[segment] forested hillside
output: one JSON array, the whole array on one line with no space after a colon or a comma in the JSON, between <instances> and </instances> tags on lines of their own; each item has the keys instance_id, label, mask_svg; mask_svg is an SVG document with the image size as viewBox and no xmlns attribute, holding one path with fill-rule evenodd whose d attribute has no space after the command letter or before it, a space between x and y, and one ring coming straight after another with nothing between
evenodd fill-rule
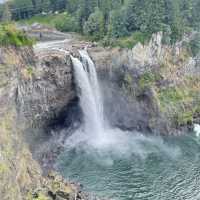
<instances>
[{"instance_id":1,"label":"forested hillside","mask_svg":"<svg viewBox=\"0 0 200 200\"><path fill-rule=\"evenodd\" d=\"M18 20L30 18L36 15L51 15L57 13L65 12L66 13L59 18L59 23L57 23L58 28L64 31L74 31L83 33L95 40L98 40L104 38L105 42L110 40L110 38L116 38L130 36L134 36L136 40L145 41L151 34L162 30L165 34L165 43L172 43L180 39L185 32L188 32L194 29L198 30L200 27L200 0L13 0L1 6L1 19L5 21L12 16L12 20Z\"/></svg>"}]
</instances>

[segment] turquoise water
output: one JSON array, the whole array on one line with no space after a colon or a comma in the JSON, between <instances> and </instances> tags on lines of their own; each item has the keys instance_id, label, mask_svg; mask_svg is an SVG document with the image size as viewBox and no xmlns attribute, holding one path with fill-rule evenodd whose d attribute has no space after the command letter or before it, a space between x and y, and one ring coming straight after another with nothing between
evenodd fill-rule
<instances>
[{"instance_id":1,"label":"turquoise water","mask_svg":"<svg viewBox=\"0 0 200 200\"><path fill-rule=\"evenodd\" d=\"M82 135L78 135L66 142L66 149L59 158L57 162L58 168L65 177L73 181L77 181L84 185L84 190L90 192L97 194L97 196L118 200L196 200L200 199L200 140L194 136L168 137L164 138L158 137L147 137L139 134L117 131L111 133L112 137L104 138L104 142L100 143L94 143L95 137L93 141L88 138L80 139ZM78 142L74 143L76 138L79 138Z\"/></svg>"}]
</instances>

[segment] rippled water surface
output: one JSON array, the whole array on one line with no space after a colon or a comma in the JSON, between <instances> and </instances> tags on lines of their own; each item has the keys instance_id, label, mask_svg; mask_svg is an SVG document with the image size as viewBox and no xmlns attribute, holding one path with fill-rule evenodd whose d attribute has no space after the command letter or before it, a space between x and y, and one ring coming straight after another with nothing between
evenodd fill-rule
<instances>
[{"instance_id":1,"label":"rippled water surface","mask_svg":"<svg viewBox=\"0 0 200 200\"><path fill-rule=\"evenodd\" d=\"M74 181L77 181L83 184L85 190L96 194L101 197L119 200L180 200L196 200L200 199L200 140L194 136L173 137L162 139L158 137L148 137L137 134L119 131L118 130L107 132L108 136L103 138L94 138L84 137L84 133L75 133L66 143L66 151L59 157L57 165L59 169L65 177L69 178Z\"/></svg>"}]
</instances>

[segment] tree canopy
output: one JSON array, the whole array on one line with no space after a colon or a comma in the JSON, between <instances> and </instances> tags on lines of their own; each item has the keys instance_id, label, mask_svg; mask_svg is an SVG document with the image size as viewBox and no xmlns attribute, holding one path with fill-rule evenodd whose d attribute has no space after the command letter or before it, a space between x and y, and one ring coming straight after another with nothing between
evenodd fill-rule
<instances>
[{"instance_id":1,"label":"tree canopy","mask_svg":"<svg viewBox=\"0 0 200 200\"><path fill-rule=\"evenodd\" d=\"M66 12L74 19L72 20L77 27L74 29L79 31L96 39L104 38L104 36L116 38L121 37L125 37L131 35L135 32L140 32L148 35L162 30L166 36L167 35L171 43L178 40L182 37L183 33L190 29L200 30L200 0L14 0L9 3L9 8L3 9L0 6L0 14L1 18L9 18L9 13L12 13L12 19L16 20L29 18L42 13ZM68 25L67 30L69 29L69 22L63 23ZM70 20L69 17L62 20Z\"/></svg>"}]
</instances>

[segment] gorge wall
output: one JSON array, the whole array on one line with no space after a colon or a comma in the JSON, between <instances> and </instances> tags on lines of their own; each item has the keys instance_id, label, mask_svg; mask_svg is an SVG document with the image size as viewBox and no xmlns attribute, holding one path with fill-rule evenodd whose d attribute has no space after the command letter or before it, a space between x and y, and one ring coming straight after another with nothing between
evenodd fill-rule
<instances>
[{"instance_id":1,"label":"gorge wall","mask_svg":"<svg viewBox=\"0 0 200 200\"><path fill-rule=\"evenodd\" d=\"M179 134L192 130L192 123L199 123L199 95L200 87L199 76L200 72L199 65L200 64L198 56L194 58L186 45L190 39L187 37L182 41L172 46L162 45L162 32L154 35L148 44L144 45L139 43L132 49L113 49L96 47L90 49L90 54L95 62L100 72L99 74L103 84L103 90L105 98L105 104L108 118L113 126L118 126L124 129L135 129L139 131L155 133L164 135L167 134Z\"/></svg>"},{"instance_id":2,"label":"gorge wall","mask_svg":"<svg viewBox=\"0 0 200 200\"><path fill-rule=\"evenodd\" d=\"M32 141L27 142L27 137L30 137L30 134L41 134L37 137L42 137L42 134L48 133L49 128L62 114L66 109L69 104L75 97L75 93L73 89L71 68L71 64L65 64L70 60L61 55L47 56L41 55L39 60L31 48L18 48L10 47L8 48L0 48L0 103L1 105L0 120L0 195L2 200L30 200L34 199L39 200L67 199L82 198L87 199L87 196L79 192L80 188L76 184L71 184L55 173L51 172L47 177L43 177L41 167L38 162L33 159L33 155L30 151L30 147Z\"/></svg>"}]
</instances>

